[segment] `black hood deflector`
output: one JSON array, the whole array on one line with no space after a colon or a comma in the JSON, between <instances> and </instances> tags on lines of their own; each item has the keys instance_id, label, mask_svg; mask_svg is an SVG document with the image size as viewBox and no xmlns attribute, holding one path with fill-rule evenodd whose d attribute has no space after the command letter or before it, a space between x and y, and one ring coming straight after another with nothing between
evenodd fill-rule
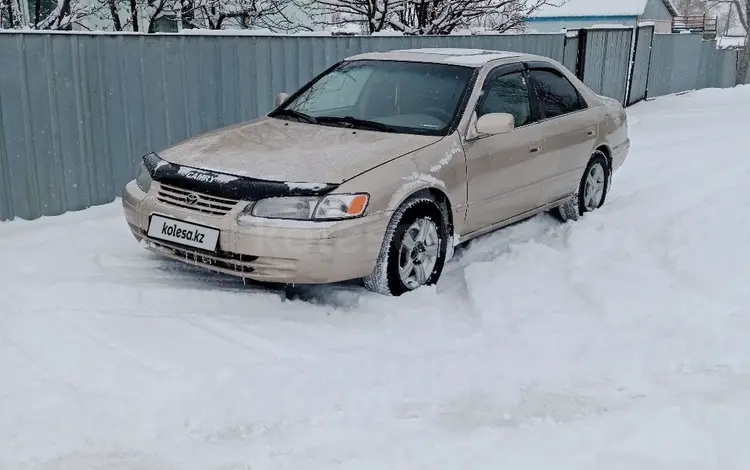
<instances>
[{"instance_id":1,"label":"black hood deflector","mask_svg":"<svg viewBox=\"0 0 750 470\"><path fill-rule=\"evenodd\" d=\"M198 168L189 167L167 162L154 153L150 153L143 157L143 161L151 176L156 181L184 189L222 198L238 200L255 201L266 198L277 197L302 196L321 196L329 193L336 188L338 184L320 184L300 186L283 182L258 179L244 176L234 175Z\"/></svg>"}]
</instances>

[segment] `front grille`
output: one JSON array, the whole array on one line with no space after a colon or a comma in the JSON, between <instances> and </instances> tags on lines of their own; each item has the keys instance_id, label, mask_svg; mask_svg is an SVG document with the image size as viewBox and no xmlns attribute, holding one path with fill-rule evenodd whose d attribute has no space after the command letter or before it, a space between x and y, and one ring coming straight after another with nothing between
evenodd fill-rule
<instances>
[{"instance_id":1,"label":"front grille","mask_svg":"<svg viewBox=\"0 0 750 470\"><path fill-rule=\"evenodd\" d=\"M166 253L179 256L189 263L193 262L209 269L213 267L228 269L240 273L248 273L253 272L255 268L249 264L257 260L258 256L245 255L222 251L210 254L197 251L182 247L166 242L148 239L148 244L157 249Z\"/></svg>"},{"instance_id":2,"label":"front grille","mask_svg":"<svg viewBox=\"0 0 750 470\"><path fill-rule=\"evenodd\" d=\"M223 216L233 209L238 202L237 200L222 198L199 193L169 185L161 184L157 194L157 200L166 204L214 216Z\"/></svg>"}]
</instances>

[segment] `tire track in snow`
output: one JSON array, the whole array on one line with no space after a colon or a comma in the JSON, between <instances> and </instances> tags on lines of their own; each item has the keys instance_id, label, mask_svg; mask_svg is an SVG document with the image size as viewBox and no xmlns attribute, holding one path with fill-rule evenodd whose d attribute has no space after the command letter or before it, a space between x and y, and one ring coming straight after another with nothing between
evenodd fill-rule
<instances>
[{"instance_id":1,"label":"tire track in snow","mask_svg":"<svg viewBox=\"0 0 750 470\"><path fill-rule=\"evenodd\" d=\"M174 377L175 375L171 369L166 367L157 367L150 363L140 359L131 353L127 348L117 345L111 341L106 339L101 335L88 330L68 317L57 313L52 313L51 317L55 319L68 328L72 329L82 337L88 340L94 345L99 345L101 349L109 351L114 355L118 356L138 370L145 373L153 376L159 378L165 375Z\"/></svg>"},{"instance_id":2,"label":"tire track in snow","mask_svg":"<svg viewBox=\"0 0 750 470\"><path fill-rule=\"evenodd\" d=\"M665 374L657 378L658 386L646 392L624 387L612 387L604 383L589 383L571 387L583 392L567 394L536 388L526 389L516 401L500 403L492 391L474 391L456 397L436 407L422 408L416 415L432 418L440 427L452 432L473 432L482 428L515 428L545 424L559 425L625 411L638 407L657 409L668 407L677 402L705 400L717 403L745 398L750 399L750 373L736 373L721 367L712 367L705 370ZM680 390L675 397L675 390Z\"/></svg>"},{"instance_id":3,"label":"tire track in snow","mask_svg":"<svg viewBox=\"0 0 750 470\"><path fill-rule=\"evenodd\" d=\"M191 319L183 318L181 320L198 330L206 334L233 345L252 353L252 357L260 361L268 358L288 360L310 360L312 352L303 352L291 341L286 341L282 343L270 340L252 332L252 330L240 327L244 335L238 335L236 338L227 331L221 331L225 329L220 327L221 323L214 321L214 324L209 324L206 319L197 316ZM230 328L239 326L235 323L229 323L228 326Z\"/></svg>"},{"instance_id":4,"label":"tire track in snow","mask_svg":"<svg viewBox=\"0 0 750 470\"><path fill-rule=\"evenodd\" d=\"M9 348L14 350L30 364L34 368L39 371L45 378L63 385L64 387L73 392L80 393L80 389L74 384L62 376L52 368L37 354L29 350L17 342L10 339L4 331L4 325L0 330L0 340Z\"/></svg>"}]
</instances>

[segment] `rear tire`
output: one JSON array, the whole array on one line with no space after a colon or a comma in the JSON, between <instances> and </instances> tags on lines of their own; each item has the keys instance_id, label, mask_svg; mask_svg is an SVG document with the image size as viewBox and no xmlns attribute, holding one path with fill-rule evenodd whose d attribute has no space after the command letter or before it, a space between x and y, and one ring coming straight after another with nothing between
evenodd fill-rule
<instances>
[{"instance_id":1,"label":"rear tire","mask_svg":"<svg viewBox=\"0 0 750 470\"><path fill-rule=\"evenodd\" d=\"M385 295L398 296L423 286L437 283L445 264L449 234L445 208L429 194L415 195L402 204L393 215L387 229L378 259L373 273L363 279L365 287L371 291Z\"/></svg>"},{"instance_id":2,"label":"rear tire","mask_svg":"<svg viewBox=\"0 0 750 470\"><path fill-rule=\"evenodd\" d=\"M558 207L557 211L552 212L563 222L578 220L581 216L587 212L591 212L601 207L605 202L609 189L611 178L611 170L608 159L602 151L596 150L592 155L590 160L575 192L573 196L569 201Z\"/></svg>"}]
</instances>

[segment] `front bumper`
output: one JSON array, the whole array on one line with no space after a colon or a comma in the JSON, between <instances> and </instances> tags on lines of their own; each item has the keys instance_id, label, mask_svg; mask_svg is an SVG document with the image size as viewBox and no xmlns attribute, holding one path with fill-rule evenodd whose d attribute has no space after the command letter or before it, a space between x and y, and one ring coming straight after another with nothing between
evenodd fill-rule
<instances>
[{"instance_id":1,"label":"front bumper","mask_svg":"<svg viewBox=\"0 0 750 470\"><path fill-rule=\"evenodd\" d=\"M379 254L389 218L389 214L381 213L347 221L323 222L277 220L254 218L243 224L237 223L237 217L247 203L240 201L225 204L223 209L209 212L177 206L168 198L163 197L168 188L155 181L147 195L132 181L124 190L122 201L125 217L133 235L152 251L171 258L219 272L259 281L286 283L311 284L336 282L364 277L372 272ZM152 213L215 228L220 231L217 251L207 252L147 237L149 219Z\"/></svg>"}]
</instances>

